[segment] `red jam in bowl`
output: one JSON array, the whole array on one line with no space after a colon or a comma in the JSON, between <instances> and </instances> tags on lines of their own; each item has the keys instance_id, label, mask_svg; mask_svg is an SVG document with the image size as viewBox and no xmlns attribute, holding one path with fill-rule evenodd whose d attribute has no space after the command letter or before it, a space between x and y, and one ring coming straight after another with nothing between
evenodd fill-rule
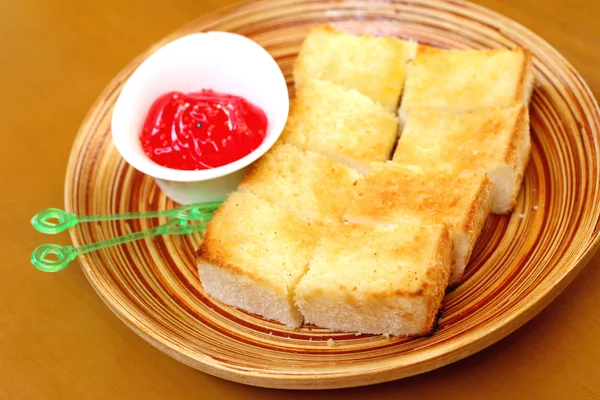
<instances>
[{"instance_id":1,"label":"red jam in bowl","mask_svg":"<svg viewBox=\"0 0 600 400\"><path fill-rule=\"evenodd\" d=\"M192 93L170 92L159 97L153 104L144 123L140 139L144 153L152 160L161 166L181 170L205 170L225 165L240 159L254 151L264 140L268 124L266 115L261 109L241 97L203 89L201 92Z\"/></svg>"}]
</instances>

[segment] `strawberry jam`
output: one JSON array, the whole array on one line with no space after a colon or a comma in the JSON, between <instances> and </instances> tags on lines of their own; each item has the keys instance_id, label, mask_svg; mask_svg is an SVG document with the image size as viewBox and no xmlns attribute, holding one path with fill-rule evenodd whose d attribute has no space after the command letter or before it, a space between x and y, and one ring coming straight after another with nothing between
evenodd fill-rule
<instances>
[{"instance_id":1,"label":"strawberry jam","mask_svg":"<svg viewBox=\"0 0 600 400\"><path fill-rule=\"evenodd\" d=\"M240 159L254 151L264 140L267 128L267 117L262 110L241 97L208 90L194 93L171 92L161 96L153 103L143 126L140 138L143 150L148 157L161 166L181 170L200 170L213 168L225 165Z\"/></svg>"}]
</instances>

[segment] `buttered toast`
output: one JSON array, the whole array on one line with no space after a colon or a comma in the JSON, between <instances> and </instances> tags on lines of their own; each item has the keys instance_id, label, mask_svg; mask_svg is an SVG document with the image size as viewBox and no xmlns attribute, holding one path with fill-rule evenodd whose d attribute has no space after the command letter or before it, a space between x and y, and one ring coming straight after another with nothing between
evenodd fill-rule
<instances>
[{"instance_id":1,"label":"buttered toast","mask_svg":"<svg viewBox=\"0 0 600 400\"><path fill-rule=\"evenodd\" d=\"M329 223L330 222L341 222L343 214L352 198L356 183L360 178L359 173L342 164L320 154L302 150L290 144L278 144L253 165L238 187L239 191L249 191L310 221Z\"/></svg>"},{"instance_id":2,"label":"buttered toast","mask_svg":"<svg viewBox=\"0 0 600 400\"><path fill-rule=\"evenodd\" d=\"M442 50L389 37L355 36L323 25L310 29L294 65L295 94L285 128L276 144L253 164L237 188L219 208L208 226L198 253L199 273L205 292L214 299L296 329L304 322L338 331L418 337L432 332L447 285L459 283L490 213L505 214L514 210L531 150L528 107L533 87L532 57L524 49Z\"/></svg>"},{"instance_id":3,"label":"buttered toast","mask_svg":"<svg viewBox=\"0 0 600 400\"><path fill-rule=\"evenodd\" d=\"M448 280L451 266L452 244L448 227L442 225L428 226L402 222L398 225L367 225L343 224L321 238L310 262L308 270L296 287L295 303L307 322L339 331L397 335L402 336L427 334L432 330Z\"/></svg>"},{"instance_id":4,"label":"buttered toast","mask_svg":"<svg viewBox=\"0 0 600 400\"><path fill-rule=\"evenodd\" d=\"M357 183L355 193L351 203L344 216L345 221L360 224L399 224L410 220L413 224L430 225L445 223L449 225L454 243L453 266L449 282L454 283L459 281L469 260L473 247L491 210L491 182L486 173L464 173L457 176L451 171L390 162L371 164L367 175Z\"/></svg>"},{"instance_id":5,"label":"buttered toast","mask_svg":"<svg viewBox=\"0 0 600 400\"><path fill-rule=\"evenodd\" d=\"M204 289L209 296L224 303L279 322L289 327L299 327L304 319L293 303L295 285L305 272L320 234L318 225L310 223L248 192L243 193L235 192L221 205L207 227L204 239L197 253L199 261L199 275Z\"/></svg>"},{"instance_id":6,"label":"buttered toast","mask_svg":"<svg viewBox=\"0 0 600 400\"><path fill-rule=\"evenodd\" d=\"M408 66L405 86L401 102L400 116L403 121L408 111L419 108L432 108L456 112L463 112L492 107L506 107L529 103L533 87L533 70L531 56L526 50L519 48L513 50L503 49L473 50L446 50L420 45L417 54Z\"/></svg>"},{"instance_id":7,"label":"buttered toast","mask_svg":"<svg viewBox=\"0 0 600 400\"><path fill-rule=\"evenodd\" d=\"M369 162L388 160L397 138L398 118L366 96L353 89L349 90L335 83L310 78L296 91L296 97L292 103L287 123L280 139L306 150L319 153L346 164L358 170L364 169Z\"/></svg>"},{"instance_id":8,"label":"buttered toast","mask_svg":"<svg viewBox=\"0 0 600 400\"><path fill-rule=\"evenodd\" d=\"M408 113L405 126L392 159L406 164L423 165L443 165L460 173L464 171L486 171L492 180L492 213L505 214L512 211L515 205L531 150L528 106L518 105L513 107L485 109L459 114L438 110L413 110Z\"/></svg>"},{"instance_id":9,"label":"buttered toast","mask_svg":"<svg viewBox=\"0 0 600 400\"><path fill-rule=\"evenodd\" d=\"M395 111L403 88L407 61L414 56L417 48L417 43L390 37L381 37L377 38L370 35L357 36L341 32L331 27L322 25L311 29L304 40L293 68L296 89L302 87L305 81L310 78L330 81L349 89L355 89L379 103L389 111Z\"/></svg>"}]
</instances>

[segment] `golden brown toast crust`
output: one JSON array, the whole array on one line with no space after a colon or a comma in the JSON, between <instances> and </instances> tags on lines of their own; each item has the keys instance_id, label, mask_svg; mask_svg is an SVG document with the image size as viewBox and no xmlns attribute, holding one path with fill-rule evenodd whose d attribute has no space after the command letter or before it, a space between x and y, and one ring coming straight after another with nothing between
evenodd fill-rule
<instances>
[{"instance_id":1,"label":"golden brown toast crust","mask_svg":"<svg viewBox=\"0 0 600 400\"><path fill-rule=\"evenodd\" d=\"M533 88L533 61L531 53L527 50L523 48L518 47L517 50L523 53L523 66L521 70L521 74L519 78L517 89L516 98L520 100L522 104L528 105L531 95Z\"/></svg>"},{"instance_id":2,"label":"golden brown toast crust","mask_svg":"<svg viewBox=\"0 0 600 400\"><path fill-rule=\"evenodd\" d=\"M355 195L349 208L346 212L345 219L355 221L359 219L366 222L395 224L410 217L415 217L427 224L446 222L454 225L458 223L466 230L472 230L475 205L480 203L490 183L486 174L480 172L456 174L454 170L436 169L432 167L425 168L393 162L371 163L368 174L357 183Z\"/></svg>"},{"instance_id":3,"label":"golden brown toast crust","mask_svg":"<svg viewBox=\"0 0 600 400\"><path fill-rule=\"evenodd\" d=\"M510 141L515 144L514 148L510 150L514 151L516 179L515 180L515 191L512 196L509 212L513 210L516 205L519 192L520 192L525 173L531 154L532 145L530 135L530 123L529 110L527 106L523 106L516 122L514 132L514 138Z\"/></svg>"},{"instance_id":4,"label":"golden brown toast crust","mask_svg":"<svg viewBox=\"0 0 600 400\"><path fill-rule=\"evenodd\" d=\"M487 176L481 183L473 198L462 229L467 234L469 241L472 245L468 247L468 251L465 257L465 267L471 257L474 246L484 226L487 219L491 212L491 198L492 182ZM452 277L452 284L459 282L464 272L463 268L458 275Z\"/></svg>"},{"instance_id":5,"label":"golden brown toast crust","mask_svg":"<svg viewBox=\"0 0 600 400\"><path fill-rule=\"evenodd\" d=\"M523 105L519 107L510 139L506 151L504 161L514 168L518 168L519 161L517 156L518 152L521 148L521 145L524 139L524 135L529 135L529 128L528 105Z\"/></svg>"}]
</instances>

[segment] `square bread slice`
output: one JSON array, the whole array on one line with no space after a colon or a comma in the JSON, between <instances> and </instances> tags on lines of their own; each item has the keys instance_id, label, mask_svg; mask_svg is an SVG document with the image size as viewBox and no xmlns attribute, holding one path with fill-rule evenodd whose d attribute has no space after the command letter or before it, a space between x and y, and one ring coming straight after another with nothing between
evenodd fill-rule
<instances>
[{"instance_id":1,"label":"square bread slice","mask_svg":"<svg viewBox=\"0 0 600 400\"><path fill-rule=\"evenodd\" d=\"M417 224L404 223L399 225L366 225L342 224L320 239L306 273L296 287L295 301L305 320L318 326L338 331L407 336L428 334L432 331L448 281L450 270L452 247L448 227L442 225L424 226Z\"/></svg>"},{"instance_id":2,"label":"square bread slice","mask_svg":"<svg viewBox=\"0 0 600 400\"><path fill-rule=\"evenodd\" d=\"M416 56L407 67L407 76L401 104L400 115L403 122L406 111L418 108L434 108L457 112L463 112L492 107L505 107L521 104L528 104L532 93L534 80L531 55L521 47L513 50L503 49L473 50L444 50L420 45Z\"/></svg>"},{"instance_id":3,"label":"square bread slice","mask_svg":"<svg viewBox=\"0 0 600 400\"><path fill-rule=\"evenodd\" d=\"M301 87L307 78L315 78L330 81L349 89L355 89L379 103L392 112L396 110L405 80L405 72L407 61L415 55L417 48L417 43L390 37L374 37L370 35L358 36L341 32L331 27L322 25L314 27L310 30L302 45L294 65L294 77L296 88Z\"/></svg>"},{"instance_id":4,"label":"square bread slice","mask_svg":"<svg viewBox=\"0 0 600 400\"><path fill-rule=\"evenodd\" d=\"M360 174L347 166L317 153L302 150L290 144L279 144L266 153L260 160L256 162L245 176L238 187L238 191L249 191L310 221L321 222L342 222L342 217L352 197L356 183L360 178Z\"/></svg>"},{"instance_id":5,"label":"square bread slice","mask_svg":"<svg viewBox=\"0 0 600 400\"><path fill-rule=\"evenodd\" d=\"M294 328L301 325L303 318L293 303L293 295L296 284L306 271L311 256L319 236L318 227L248 192L233 192L218 209L209 223L202 243L198 251L199 269L199 276L204 289L208 295L221 302L284 324L289 327Z\"/></svg>"},{"instance_id":6,"label":"square bread slice","mask_svg":"<svg viewBox=\"0 0 600 400\"><path fill-rule=\"evenodd\" d=\"M414 165L445 165L459 171L486 171L492 181L492 212L496 214L506 214L514 209L531 151L530 129L528 108L525 104L501 109L484 109L467 113L458 114L439 110L413 110L408 114L406 123L392 160Z\"/></svg>"},{"instance_id":7,"label":"square bread slice","mask_svg":"<svg viewBox=\"0 0 600 400\"><path fill-rule=\"evenodd\" d=\"M359 170L364 169L369 162L388 160L396 141L398 120L396 116L386 110L366 96L353 89L349 90L331 82L308 78L297 92L291 107L287 123L282 134L282 140L304 149L320 153Z\"/></svg>"},{"instance_id":8,"label":"square bread slice","mask_svg":"<svg viewBox=\"0 0 600 400\"><path fill-rule=\"evenodd\" d=\"M449 224L454 243L453 266L450 278L451 284L459 281L470 258L473 249L491 209L491 182L486 173L482 172L455 174L450 171L437 170L391 162L371 164L368 174L357 184L354 198L344 217L347 222L365 224L399 224L403 221L411 220L416 224L432 225L442 223Z\"/></svg>"}]
</instances>

